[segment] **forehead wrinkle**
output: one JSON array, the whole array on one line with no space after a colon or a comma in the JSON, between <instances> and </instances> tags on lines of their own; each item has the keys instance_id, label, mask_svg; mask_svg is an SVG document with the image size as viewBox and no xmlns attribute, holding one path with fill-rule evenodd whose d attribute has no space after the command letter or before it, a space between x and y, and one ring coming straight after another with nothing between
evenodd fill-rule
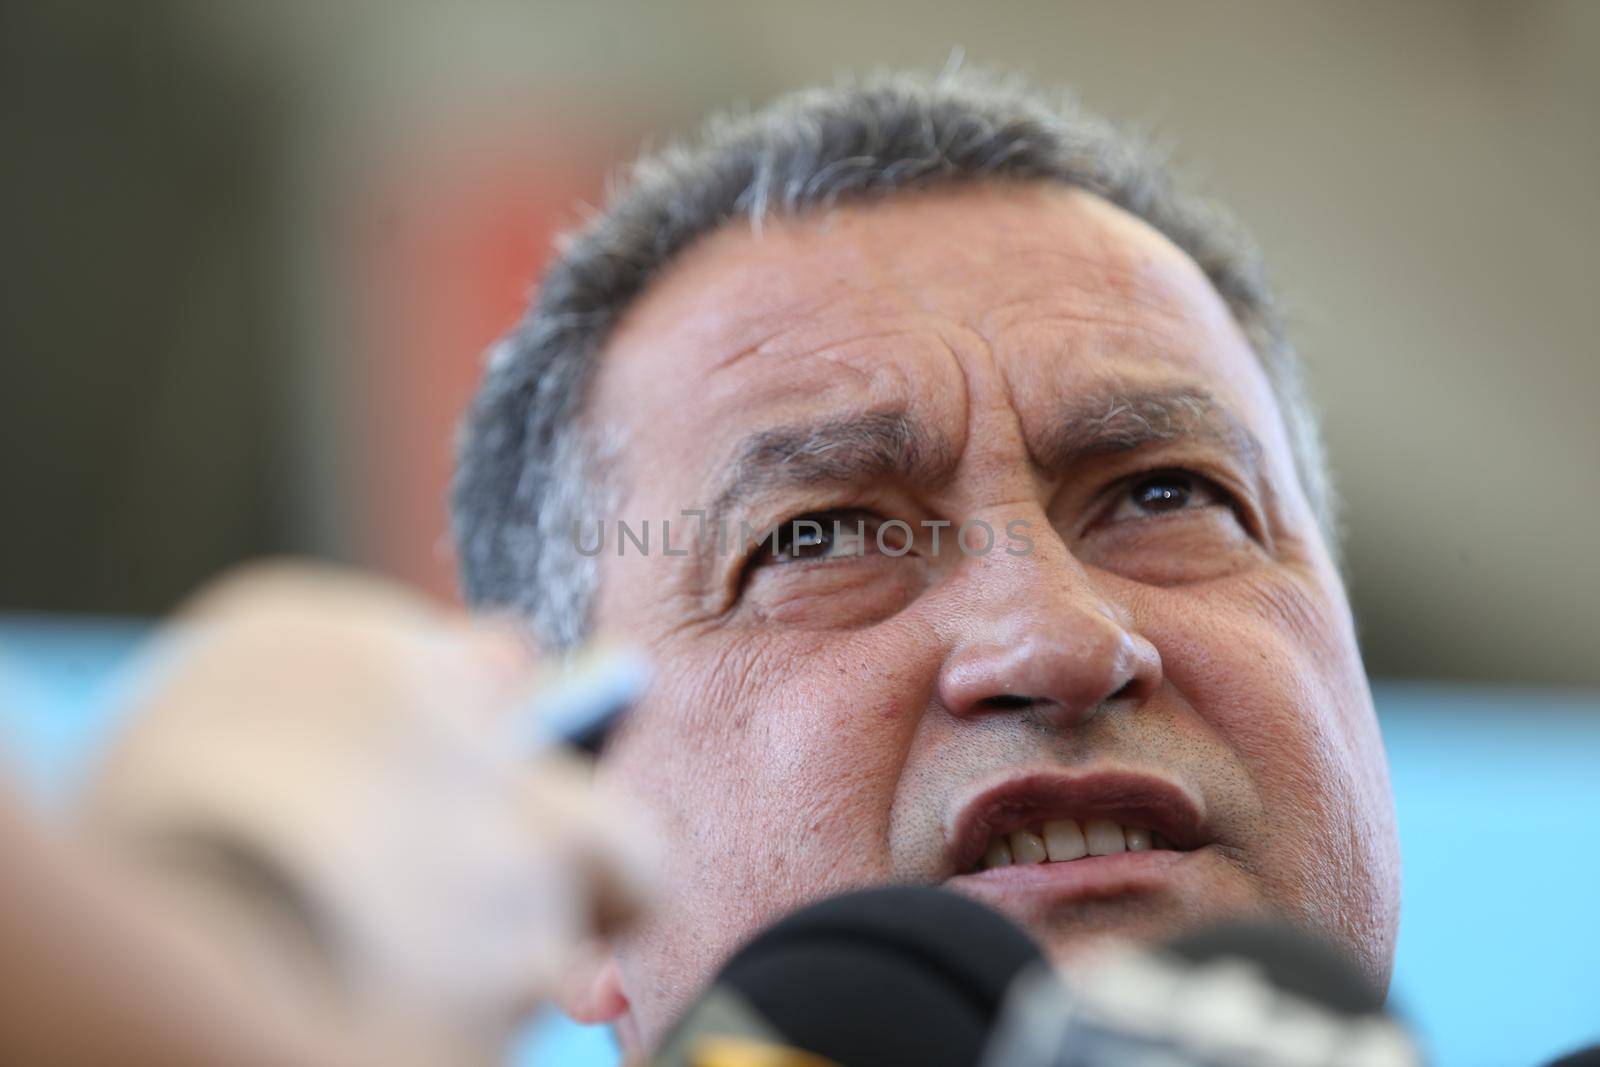
<instances>
[{"instance_id":1,"label":"forehead wrinkle","mask_svg":"<svg viewBox=\"0 0 1600 1067\"><path fill-rule=\"evenodd\" d=\"M1007 334L1054 328L1062 330L1061 343L1082 345L1103 338L1123 343L1169 345L1192 333L1195 327L1191 311L1172 300L1104 290L1084 292L1076 299L1066 299L1060 290L1022 293L986 307L977 323L981 333L998 347L1004 347Z\"/></svg>"},{"instance_id":2,"label":"forehead wrinkle","mask_svg":"<svg viewBox=\"0 0 1600 1067\"><path fill-rule=\"evenodd\" d=\"M807 342L796 347L788 347L779 342L801 331L788 326L752 344L719 359L710 369L708 376L728 369L752 355L783 359L801 359L824 355L855 344L888 338L904 338L909 332L905 329L884 329L864 333L841 331L840 335L815 343Z\"/></svg>"},{"instance_id":3,"label":"forehead wrinkle","mask_svg":"<svg viewBox=\"0 0 1600 1067\"><path fill-rule=\"evenodd\" d=\"M1037 308L1039 297L1011 301L993 308L982 320L983 335L996 345L1002 345L1006 334L1017 330L1064 325L1073 328L1078 343L1082 344L1104 333L1114 339L1136 338L1140 340L1161 334L1152 321L1129 318L1109 313L1122 309L1100 308L1076 312L1056 308L1040 314ZM1083 336L1085 326L1095 332Z\"/></svg>"},{"instance_id":4,"label":"forehead wrinkle","mask_svg":"<svg viewBox=\"0 0 1600 1067\"><path fill-rule=\"evenodd\" d=\"M985 308L979 321L980 332L997 342L1012 329L1061 324L1077 332L1086 327L1122 338L1170 340L1174 330L1187 334L1196 327L1197 302L1220 304L1220 297L1190 259L1172 247L1170 256L1157 251L1137 251L1104 242L1094 253L1067 252L1057 249L1025 249L1012 259L1019 264L1035 263L1035 269L1024 273L1012 295Z\"/></svg>"}]
</instances>

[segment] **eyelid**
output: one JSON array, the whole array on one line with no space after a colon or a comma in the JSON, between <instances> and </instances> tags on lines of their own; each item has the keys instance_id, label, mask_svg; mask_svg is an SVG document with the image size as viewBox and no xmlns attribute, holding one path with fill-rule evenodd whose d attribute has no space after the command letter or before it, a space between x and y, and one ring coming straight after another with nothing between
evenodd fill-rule
<instances>
[{"instance_id":1,"label":"eyelid","mask_svg":"<svg viewBox=\"0 0 1600 1067\"><path fill-rule=\"evenodd\" d=\"M713 565L716 578L718 614L732 612L742 604L752 578L765 567L763 556L770 562L770 553L740 539L741 522L754 515L762 519L759 524L751 524L757 535L771 526L782 528L796 521L822 514L859 512L871 521L880 523L888 521L887 515L899 514L903 502L875 491L858 494L852 492L837 502L795 511L793 502L786 506L773 502L753 507L746 513L730 517L728 524L728 551L713 554L708 561ZM775 519L767 519L772 515L782 516Z\"/></svg>"},{"instance_id":2,"label":"eyelid","mask_svg":"<svg viewBox=\"0 0 1600 1067\"><path fill-rule=\"evenodd\" d=\"M858 507L834 507L808 511L794 515L781 521L777 526L779 532L776 536L781 539L785 535L792 537L796 525L803 522L813 522L820 526L825 536L831 536L836 532L854 534L859 524L864 536L869 536L876 527L887 520L869 509ZM745 571L751 570L766 563L777 563L770 550L758 549L752 551L744 564ZM791 562L827 562L827 560L808 560L801 558Z\"/></svg>"},{"instance_id":3,"label":"eyelid","mask_svg":"<svg viewBox=\"0 0 1600 1067\"><path fill-rule=\"evenodd\" d=\"M1113 480L1097 496L1099 501L1089 511L1092 517L1084 526L1084 533L1107 523L1106 518L1124 502L1125 494L1140 482L1153 479L1164 474L1177 475L1192 479L1217 498L1215 503L1200 507L1227 506L1253 539L1263 541L1263 536L1260 519L1247 494L1236 487L1229 477L1200 467L1168 462L1154 464L1119 476ZM1171 514L1180 515L1185 512L1202 510L1197 507L1184 509Z\"/></svg>"}]
</instances>

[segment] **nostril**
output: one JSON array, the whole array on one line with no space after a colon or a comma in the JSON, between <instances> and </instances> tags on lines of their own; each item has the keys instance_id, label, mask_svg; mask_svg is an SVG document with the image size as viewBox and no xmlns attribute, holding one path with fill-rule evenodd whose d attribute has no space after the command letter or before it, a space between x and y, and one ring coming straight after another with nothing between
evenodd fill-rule
<instances>
[{"instance_id":1,"label":"nostril","mask_svg":"<svg viewBox=\"0 0 1600 1067\"><path fill-rule=\"evenodd\" d=\"M1006 711L1011 710L1022 710L1033 706L1040 701L1036 698L1027 696L1007 694L999 694L982 699L978 703L978 707L988 710Z\"/></svg>"},{"instance_id":2,"label":"nostril","mask_svg":"<svg viewBox=\"0 0 1600 1067\"><path fill-rule=\"evenodd\" d=\"M1047 698L1003 693L989 696L977 701L973 708L978 711L995 711L999 712L1027 710L1051 703ZM1102 701L1102 705L1122 699L1136 696L1139 684L1137 678L1129 680Z\"/></svg>"}]
</instances>

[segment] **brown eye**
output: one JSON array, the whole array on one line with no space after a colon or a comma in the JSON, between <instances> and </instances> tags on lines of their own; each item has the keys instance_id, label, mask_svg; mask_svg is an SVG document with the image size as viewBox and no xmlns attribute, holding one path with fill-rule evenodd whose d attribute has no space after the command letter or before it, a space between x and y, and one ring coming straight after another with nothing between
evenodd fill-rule
<instances>
[{"instance_id":1,"label":"brown eye","mask_svg":"<svg viewBox=\"0 0 1600 1067\"><path fill-rule=\"evenodd\" d=\"M1146 518L1228 504L1229 499L1225 492L1208 479L1185 471L1173 470L1143 475L1130 482L1118 500L1108 520L1114 522Z\"/></svg>"},{"instance_id":2,"label":"brown eye","mask_svg":"<svg viewBox=\"0 0 1600 1067\"><path fill-rule=\"evenodd\" d=\"M1233 573L1259 559L1261 544L1249 527L1247 500L1213 479L1188 469L1167 469L1132 473L1106 486L1100 505L1084 529L1077 551L1082 561L1131 580L1157 586L1173 586L1209 580Z\"/></svg>"},{"instance_id":3,"label":"brown eye","mask_svg":"<svg viewBox=\"0 0 1600 1067\"><path fill-rule=\"evenodd\" d=\"M877 530L878 520L866 512L857 510L833 510L806 514L785 522L776 528L769 551L761 552L754 562L783 564L810 561L824 561L861 556L867 553Z\"/></svg>"},{"instance_id":4,"label":"brown eye","mask_svg":"<svg viewBox=\"0 0 1600 1067\"><path fill-rule=\"evenodd\" d=\"M1194 489L1193 479L1186 475L1175 473L1164 473L1139 481L1131 489L1132 500L1141 509L1149 513L1161 513L1179 510L1189 505Z\"/></svg>"},{"instance_id":5,"label":"brown eye","mask_svg":"<svg viewBox=\"0 0 1600 1067\"><path fill-rule=\"evenodd\" d=\"M803 519L783 525L775 539L773 555L778 562L789 562L810 559L827 558L833 550L834 540L827 525L812 519Z\"/></svg>"}]
</instances>

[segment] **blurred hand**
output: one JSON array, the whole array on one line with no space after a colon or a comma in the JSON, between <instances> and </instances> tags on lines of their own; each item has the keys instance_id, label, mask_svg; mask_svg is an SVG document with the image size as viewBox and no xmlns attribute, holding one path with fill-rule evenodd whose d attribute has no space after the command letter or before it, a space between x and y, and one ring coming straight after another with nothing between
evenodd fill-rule
<instances>
[{"instance_id":1,"label":"blurred hand","mask_svg":"<svg viewBox=\"0 0 1600 1067\"><path fill-rule=\"evenodd\" d=\"M537 663L510 627L467 620L387 584L339 572L282 564L255 567L219 581L182 612L154 651L128 730L107 756L84 799L85 829L177 897L214 937L276 992L407 1056L407 1062L494 1062L526 1012L553 989L583 943L625 920L644 898L650 847L644 819L593 793L583 764L552 753L530 759L509 719L533 692Z\"/></svg>"}]
</instances>

